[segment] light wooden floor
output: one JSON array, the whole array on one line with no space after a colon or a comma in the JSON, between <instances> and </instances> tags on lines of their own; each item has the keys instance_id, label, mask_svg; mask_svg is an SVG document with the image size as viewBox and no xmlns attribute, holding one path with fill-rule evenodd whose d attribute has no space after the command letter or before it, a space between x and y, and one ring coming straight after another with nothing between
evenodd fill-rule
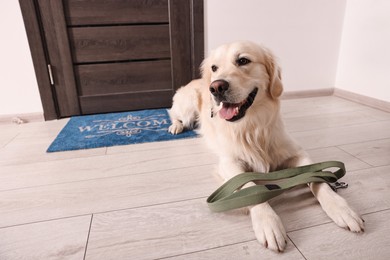
<instances>
[{"instance_id":1,"label":"light wooden floor","mask_svg":"<svg viewBox=\"0 0 390 260\"><path fill-rule=\"evenodd\" d=\"M354 234L339 228L324 214L306 187L293 190L276 199L271 203L284 222L289 238L287 250L281 255L264 249L255 240L249 217L237 211L226 213L210 213L204 200L219 185L213 174L217 159L202 143L201 138L159 143L155 143L46 154L45 150L68 120L64 120L20 125L0 125L0 259L220 259L389 259L390 251L390 114L334 97L283 100L282 110L286 125L290 132L310 154L314 161L329 160L340 160L346 163L348 172L344 180L350 184L348 189L339 191L366 220L366 231L363 235Z\"/></svg>"}]
</instances>

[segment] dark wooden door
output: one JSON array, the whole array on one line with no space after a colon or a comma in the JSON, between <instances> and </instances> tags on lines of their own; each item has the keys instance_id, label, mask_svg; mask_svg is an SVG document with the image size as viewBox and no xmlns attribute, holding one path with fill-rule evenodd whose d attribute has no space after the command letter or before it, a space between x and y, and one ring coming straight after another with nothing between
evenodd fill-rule
<instances>
[{"instance_id":1,"label":"dark wooden door","mask_svg":"<svg viewBox=\"0 0 390 260\"><path fill-rule=\"evenodd\" d=\"M50 119L78 115L153 108L169 107L175 90L198 76L198 69L203 56L203 0L42 0L20 0L39 86L46 119Z\"/></svg>"}]
</instances>

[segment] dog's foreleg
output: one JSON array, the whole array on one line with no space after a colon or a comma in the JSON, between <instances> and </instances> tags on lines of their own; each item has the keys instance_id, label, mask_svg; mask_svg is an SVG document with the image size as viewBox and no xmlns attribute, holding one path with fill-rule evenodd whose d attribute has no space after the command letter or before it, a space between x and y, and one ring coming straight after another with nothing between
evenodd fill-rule
<instances>
[{"instance_id":1,"label":"dog's foreleg","mask_svg":"<svg viewBox=\"0 0 390 260\"><path fill-rule=\"evenodd\" d=\"M168 130L170 133L175 135L180 133L183 132L184 127L181 121L177 119L171 119L172 124L169 126Z\"/></svg>"},{"instance_id":2,"label":"dog's foreleg","mask_svg":"<svg viewBox=\"0 0 390 260\"><path fill-rule=\"evenodd\" d=\"M327 214L337 225L341 227L349 230L353 232L364 232L364 222L360 216L352 209L350 207L344 198L343 198L331 189L328 184L324 183L310 183L309 185L312 192L319 202L323 209Z\"/></svg>"},{"instance_id":3,"label":"dog's foreleg","mask_svg":"<svg viewBox=\"0 0 390 260\"><path fill-rule=\"evenodd\" d=\"M271 207L267 202L254 206L250 207L250 211L253 228L256 237L259 242L267 248L279 252L283 251L286 247L287 243L287 235L284 227L280 218Z\"/></svg>"},{"instance_id":4,"label":"dog's foreleg","mask_svg":"<svg viewBox=\"0 0 390 260\"><path fill-rule=\"evenodd\" d=\"M267 202L254 206L248 207L251 217L254 232L256 237L259 242L267 248L275 251L280 252L284 250L287 244L287 235L284 227L280 218ZM221 176L225 181L245 171L241 164L234 159L226 158L222 158L220 162L219 168L219 172ZM256 185L254 183L248 183L244 188L249 186Z\"/></svg>"},{"instance_id":5,"label":"dog's foreleg","mask_svg":"<svg viewBox=\"0 0 390 260\"><path fill-rule=\"evenodd\" d=\"M341 227L349 230L353 232L364 232L364 222L361 218L348 204L345 199L332 190L327 183L310 183L309 186L313 194L319 202L322 208L326 213L337 225ZM310 159L306 155L298 160L296 166L300 166L307 165L312 163Z\"/></svg>"}]
</instances>

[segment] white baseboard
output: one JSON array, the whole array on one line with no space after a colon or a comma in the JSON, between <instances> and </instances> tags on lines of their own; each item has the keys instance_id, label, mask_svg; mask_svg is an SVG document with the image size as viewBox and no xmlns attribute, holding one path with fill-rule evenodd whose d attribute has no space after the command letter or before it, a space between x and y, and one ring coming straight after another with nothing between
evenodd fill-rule
<instances>
[{"instance_id":1,"label":"white baseboard","mask_svg":"<svg viewBox=\"0 0 390 260\"><path fill-rule=\"evenodd\" d=\"M283 93L281 98L284 99L292 99L305 98L314 97L329 96L333 95L334 89L335 88L328 88L324 89L311 90L293 91L288 91Z\"/></svg>"},{"instance_id":2,"label":"white baseboard","mask_svg":"<svg viewBox=\"0 0 390 260\"><path fill-rule=\"evenodd\" d=\"M388 112L390 112L390 102L380 100L370 97L358 94L348 91L336 88L335 87L333 95L342 98L358 103L375 108L381 110Z\"/></svg>"},{"instance_id":3,"label":"white baseboard","mask_svg":"<svg viewBox=\"0 0 390 260\"><path fill-rule=\"evenodd\" d=\"M5 124L20 124L34 122L43 122L44 120L44 118L43 113L38 113L40 112L36 113L28 113L22 114L0 115L0 125Z\"/></svg>"}]
</instances>

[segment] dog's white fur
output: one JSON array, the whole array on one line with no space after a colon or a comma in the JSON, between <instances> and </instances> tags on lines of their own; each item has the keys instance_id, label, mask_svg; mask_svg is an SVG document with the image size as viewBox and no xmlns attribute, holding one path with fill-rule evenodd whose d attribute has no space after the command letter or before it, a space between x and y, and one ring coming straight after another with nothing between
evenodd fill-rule
<instances>
[{"instance_id":1,"label":"dog's white fur","mask_svg":"<svg viewBox=\"0 0 390 260\"><path fill-rule=\"evenodd\" d=\"M185 128L191 128L197 120L200 124L200 131L209 146L219 157L219 173L225 181L245 171L269 172L278 169L301 166L312 162L300 146L296 144L286 132L280 114L280 107L279 98L283 90L279 68L272 53L265 48L251 42L236 42L221 46L214 51L202 63L202 78L191 82L186 86L179 89L173 99L173 105L169 112L172 122L169 131L173 134L178 134ZM267 202L249 208L256 237L264 246L276 251L284 251L287 241L287 235L281 220ZM324 183L310 183L310 189L328 215L337 225L355 232L360 232L364 231L362 219L348 206L347 202ZM254 88L258 87L258 93L252 105L246 112L244 117L234 122L229 122L218 115L219 107L210 92L209 87L216 80L224 80L228 82L230 87L226 95L230 103L238 103L244 100ZM239 66L236 61L243 56L252 62L245 65ZM213 71L211 66L216 66L217 70Z\"/></svg>"}]
</instances>

